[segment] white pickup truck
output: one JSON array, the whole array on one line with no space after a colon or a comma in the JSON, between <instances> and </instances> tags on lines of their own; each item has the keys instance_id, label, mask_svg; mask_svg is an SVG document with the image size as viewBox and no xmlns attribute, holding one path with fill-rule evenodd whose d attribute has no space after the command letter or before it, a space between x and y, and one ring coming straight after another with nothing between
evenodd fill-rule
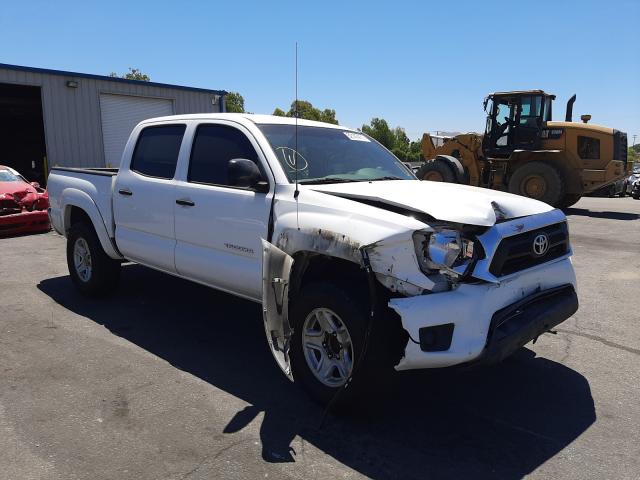
<instances>
[{"instance_id":1,"label":"white pickup truck","mask_svg":"<svg viewBox=\"0 0 640 480\"><path fill-rule=\"evenodd\" d=\"M385 367L399 370L436 368L498 361L571 316L579 308L566 219L561 211L531 199L482 188L417 180L408 168L372 138L345 127L279 117L243 114L202 114L149 119L136 126L127 142L119 169L87 169L53 168L48 183L51 223L57 232L67 237L67 255L70 277L78 289L87 296L105 294L116 286L122 261L131 261L263 304L266 339L280 368L291 379L302 384L314 399L326 403L340 392L364 390Z\"/></svg>"}]
</instances>

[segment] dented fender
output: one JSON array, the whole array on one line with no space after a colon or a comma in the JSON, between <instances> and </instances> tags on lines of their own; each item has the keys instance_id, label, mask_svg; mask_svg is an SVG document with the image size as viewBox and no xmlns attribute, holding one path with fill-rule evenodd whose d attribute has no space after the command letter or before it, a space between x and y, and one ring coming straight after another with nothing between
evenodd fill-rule
<instances>
[{"instance_id":1,"label":"dented fender","mask_svg":"<svg viewBox=\"0 0 640 480\"><path fill-rule=\"evenodd\" d=\"M308 228L302 229L292 228L283 231L279 234L275 242L277 247L286 252L292 255L301 251L308 251L318 253L351 261L359 264L361 260L360 248L360 244L346 235L319 228Z\"/></svg>"},{"instance_id":2,"label":"dented fender","mask_svg":"<svg viewBox=\"0 0 640 480\"><path fill-rule=\"evenodd\" d=\"M419 267L412 238L413 231L405 231L395 235L366 246L370 261L372 271L376 274L376 278L386 287L393 292L397 292L406 296L420 295L425 290L431 290L437 285L432 279L424 275Z\"/></svg>"},{"instance_id":3,"label":"dented fender","mask_svg":"<svg viewBox=\"0 0 640 480\"><path fill-rule=\"evenodd\" d=\"M317 253L350 261L362 266L362 255L361 250L366 250L370 261L370 268L380 283L393 292L408 296L420 295L424 290L431 290L436 285L434 281L423 274L419 268L412 239L413 231L405 231L371 244L364 245L344 234L340 234L326 229L292 229L283 230L278 236L275 242L277 247L290 255L303 251Z\"/></svg>"}]
</instances>

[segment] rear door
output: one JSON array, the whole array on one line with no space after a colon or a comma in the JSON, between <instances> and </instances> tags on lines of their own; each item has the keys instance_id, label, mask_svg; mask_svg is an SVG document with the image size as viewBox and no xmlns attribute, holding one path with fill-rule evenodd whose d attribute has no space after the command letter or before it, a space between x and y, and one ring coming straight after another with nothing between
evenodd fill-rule
<instances>
[{"instance_id":1,"label":"rear door","mask_svg":"<svg viewBox=\"0 0 640 480\"><path fill-rule=\"evenodd\" d=\"M116 227L115 237L118 248L125 257L139 263L154 267L175 274L174 252L176 240L174 227L175 179L176 167L186 126L182 124L161 124L144 127L140 132L135 146L127 145L127 149L133 148L130 165L123 164L117 176L113 196L114 215Z\"/></svg>"},{"instance_id":2,"label":"rear door","mask_svg":"<svg viewBox=\"0 0 640 480\"><path fill-rule=\"evenodd\" d=\"M189 160L176 185L175 195L176 266L178 274L222 290L229 291L260 302L262 294L262 252L261 239L268 236L268 224L274 184L264 156L255 138L242 126L233 122L220 121L200 124L195 128ZM243 158L256 162L271 186L269 193L262 193L232 185L227 177L228 161L237 158Z\"/></svg>"}]
</instances>

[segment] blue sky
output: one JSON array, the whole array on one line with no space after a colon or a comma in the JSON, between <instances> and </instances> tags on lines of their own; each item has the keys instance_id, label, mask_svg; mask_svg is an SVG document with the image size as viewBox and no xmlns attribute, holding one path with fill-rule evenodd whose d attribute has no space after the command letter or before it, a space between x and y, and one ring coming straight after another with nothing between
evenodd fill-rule
<instances>
[{"instance_id":1,"label":"blue sky","mask_svg":"<svg viewBox=\"0 0 640 480\"><path fill-rule=\"evenodd\" d=\"M270 114L276 106L286 108L294 96L294 43L299 42L299 97L321 108L335 108L340 123L357 128L375 116L385 118L393 126L403 126L411 138L417 138L425 131L466 131L483 129L482 98L491 91L541 88L558 96L554 117L562 120L566 99L577 92L574 114L591 113L593 122L617 128L640 136L640 1L476 1L436 2L276 1L127 1L30 1L4 2L0 11L0 62L100 74L136 67L149 74L154 81L236 91L244 95L248 111Z\"/></svg>"}]
</instances>

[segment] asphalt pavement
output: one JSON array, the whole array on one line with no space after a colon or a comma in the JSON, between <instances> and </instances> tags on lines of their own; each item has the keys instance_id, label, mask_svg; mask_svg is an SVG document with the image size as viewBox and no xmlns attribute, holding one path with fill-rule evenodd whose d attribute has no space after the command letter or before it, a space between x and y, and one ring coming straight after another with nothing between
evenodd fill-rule
<instances>
[{"instance_id":1,"label":"asphalt pavement","mask_svg":"<svg viewBox=\"0 0 640 480\"><path fill-rule=\"evenodd\" d=\"M402 478L471 478L638 479L640 475L640 202L630 198L586 198L567 211L579 285L580 310L560 326L556 335L546 334L498 366L464 372L415 372L401 375L361 413L341 419L330 415L321 427L322 411L280 373L266 345L259 305L135 265L125 265L119 289L113 297L101 300L85 300L72 287L65 262L65 239L53 233L0 239L0 479L109 479Z\"/></svg>"}]
</instances>

